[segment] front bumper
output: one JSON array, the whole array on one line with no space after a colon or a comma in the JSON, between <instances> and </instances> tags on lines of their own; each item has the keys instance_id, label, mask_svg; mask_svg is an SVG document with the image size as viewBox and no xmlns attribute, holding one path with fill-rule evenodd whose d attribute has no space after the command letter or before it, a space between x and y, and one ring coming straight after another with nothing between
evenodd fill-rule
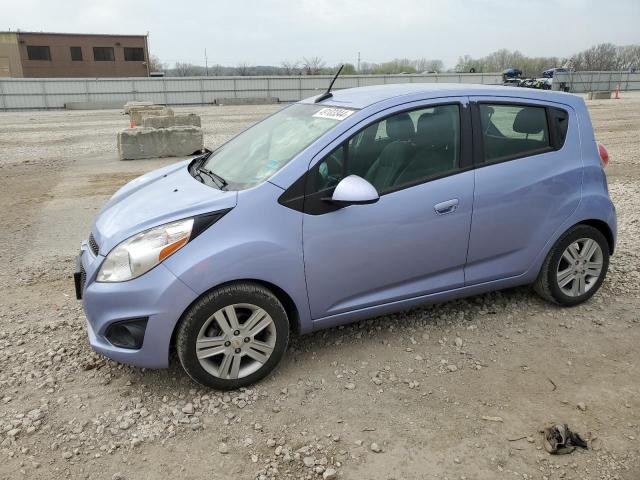
<instances>
[{"instance_id":1,"label":"front bumper","mask_svg":"<svg viewBox=\"0 0 640 480\"><path fill-rule=\"evenodd\" d=\"M96 352L122 363L149 368L164 368L168 366L169 348L175 325L188 306L196 299L197 295L162 264L157 266L140 277L126 282L108 283L94 282L97 272L104 259L101 255L94 256L84 241L79 258L79 274L73 277L80 277L80 292L86 317L87 330L90 345ZM143 317L148 319L142 347L138 349L119 348L111 344L104 335L108 327L115 322Z\"/></svg>"}]
</instances>

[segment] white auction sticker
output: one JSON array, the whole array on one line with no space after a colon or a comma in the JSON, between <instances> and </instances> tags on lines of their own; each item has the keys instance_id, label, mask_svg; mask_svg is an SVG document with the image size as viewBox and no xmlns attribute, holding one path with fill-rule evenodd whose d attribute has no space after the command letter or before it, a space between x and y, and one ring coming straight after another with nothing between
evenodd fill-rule
<instances>
[{"instance_id":1,"label":"white auction sticker","mask_svg":"<svg viewBox=\"0 0 640 480\"><path fill-rule=\"evenodd\" d=\"M320 118L325 118L339 121L343 120L355 112L353 110L331 107L326 107L313 114L313 117Z\"/></svg>"}]
</instances>

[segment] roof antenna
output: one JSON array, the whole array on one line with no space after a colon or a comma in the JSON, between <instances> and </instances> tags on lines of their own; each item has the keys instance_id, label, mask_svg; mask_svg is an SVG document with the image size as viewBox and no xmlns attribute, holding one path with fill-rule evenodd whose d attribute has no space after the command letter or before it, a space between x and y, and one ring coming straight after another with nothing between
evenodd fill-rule
<instances>
[{"instance_id":1,"label":"roof antenna","mask_svg":"<svg viewBox=\"0 0 640 480\"><path fill-rule=\"evenodd\" d=\"M330 92L336 80L344 66L344 64L342 64L333 78L326 92L317 97L314 101L314 103L318 103L322 101L332 97L334 95Z\"/></svg>"}]
</instances>

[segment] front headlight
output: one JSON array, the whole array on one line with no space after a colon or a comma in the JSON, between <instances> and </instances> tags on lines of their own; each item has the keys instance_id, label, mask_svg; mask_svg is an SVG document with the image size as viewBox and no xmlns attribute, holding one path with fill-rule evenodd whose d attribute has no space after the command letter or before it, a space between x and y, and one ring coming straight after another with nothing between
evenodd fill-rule
<instances>
[{"instance_id":1,"label":"front headlight","mask_svg":"<svg viewBox=\"0 0 640 480\"><path fill-rule=\"evenodd\" d=\"M107 256L98 273L96 281L101 282L119 282L133 279L145 273L153 268L176 251L183 247L190 239L195 219L191 218L159 226L133 236L113 248Z\"/></svg>"}]
</instances>

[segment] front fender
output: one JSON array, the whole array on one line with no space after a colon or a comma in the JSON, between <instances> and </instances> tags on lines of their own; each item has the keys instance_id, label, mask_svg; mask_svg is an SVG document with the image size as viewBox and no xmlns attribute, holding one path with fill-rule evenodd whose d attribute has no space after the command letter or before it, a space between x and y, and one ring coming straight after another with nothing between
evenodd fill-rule
<instances>
[{"instance_id":1,"label":"front fender","mask_svg":"<svg viewBox=\"0 0 640 480\"><path fill-rule=\"evenodd\" d=\"M239 192L237 206L208 229L165 261L166 266L182 281L199 296L217 286L239 280L251 279L272 284L284 291L293 301L298 312L300 333L311 331L311 324L305 280L302 247L302 213L280 205L276 200L283 190L267 182L250 190Z\"/></svg>"}]
</instances>

